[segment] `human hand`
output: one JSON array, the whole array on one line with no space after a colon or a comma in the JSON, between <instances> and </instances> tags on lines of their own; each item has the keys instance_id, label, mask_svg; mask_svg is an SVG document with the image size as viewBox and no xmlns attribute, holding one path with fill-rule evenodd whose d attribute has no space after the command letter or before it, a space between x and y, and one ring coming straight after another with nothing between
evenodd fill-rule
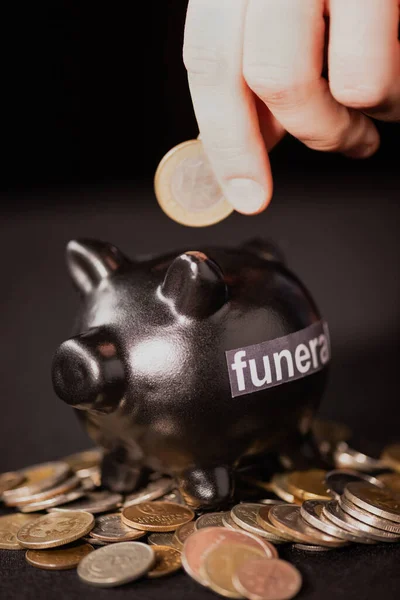
<instances>
[{"instance_id":1,"label":"human hand","mask_svg":"<svg viewBox=\"0 0 400 600\"><path fill-rule=\"evenodd\" d=\"M366 115L383 120L400 120L400 48L398 38L399 0L189 0L185 32L184 55L194 107L204 148L227 199L238 211L247 214L256 214L266 208L272 196L272 177L267 152L288 132L312 149L339 152L354 158L370 157L379 147L379 135L374 124ZM326 33L329 37L328 57L329 82L322 77ZM329 17L329 26L325 22L325 17Z\"/></svg>"}]
</instances>

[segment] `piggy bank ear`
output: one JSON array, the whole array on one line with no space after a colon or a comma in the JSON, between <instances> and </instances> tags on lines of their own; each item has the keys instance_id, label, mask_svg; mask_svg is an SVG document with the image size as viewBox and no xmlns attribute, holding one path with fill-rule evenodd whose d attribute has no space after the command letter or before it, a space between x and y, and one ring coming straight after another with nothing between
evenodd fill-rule
<instances>
[{"instance_id":1,"label":"piggy bank ear","mask_svg":"<svg viewBox=\"0 0 400 600\"><path fill-rule=\"evenodd\" d=\"M170 264L161 287L161 294L173 307L178 314L195 318L204 318L218 311L228 300L228 291L223 274L219 266L202 252L192 251L179 256Z\"/></svg>"},{"instance_id":2,"label":"piggy bank ear","mask_svg":"<svg viewBox=\"0 0 400 600\"><path fill-rule=\"evenodd\" d=\"M115 343L111 340L108 332L99 326L72 338L63 343L57 350L53 360L52 371L53 386L56 393L62 400L76 408L108 413L116 409L124 394L125 384L124 370Z\"/></svg>"},{"instance_id":3,"label":"piggy bank ear","mask_svg":"<svg viewBox=\"0 0 400 600\"><path fill-rule=\"evenodd\" d=\"M285 264L286 262L285 258L280 248L276 244L269 240L265 240L260 238L255 238L250 240L243 244L242 248L249 252L250 252L267 261L280 262L278 263Z\"/></svg>"},{"instance_id":4,"label":"piggy bank ear","mask_svg":"<svg viewBox=\"0 0 400 600\"><path fill-rule=\"evenodd\" d=\"M105 242L94 240L82 239L84 240L72 240L68 243L66 251L67 265L70 274L78 290L83 293L88 293L99 284L102 279L109 277L123 266L131 262L114 246Z\"/></svg>"}]
</instances>

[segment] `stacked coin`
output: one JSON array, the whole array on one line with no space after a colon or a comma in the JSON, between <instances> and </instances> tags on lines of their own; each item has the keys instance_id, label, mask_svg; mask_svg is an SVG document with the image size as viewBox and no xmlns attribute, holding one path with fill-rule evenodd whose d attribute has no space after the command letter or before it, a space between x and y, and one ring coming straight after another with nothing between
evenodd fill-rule
<instances>
[{"instance_id":1,"label":"stacked coin","mask_svg":"<svg viewBox=\"0 0 400 600\"><path fill-rule=\"evenodd\" d=\"M26 562L37 568L55 570L77 568L80 579L88 584L104 587L122 585L142 577L153 579L174 573L181 568L196 581L223 596L263 600L295 597L301 586L301 575L292 565L278 558L278 547L290 544L295 551L318 552L337 549L352 543L370 544L400 541L400 474L396 472L395 452L390 446L380 459L394 470L374 476L362 470L341 469L328 472L318 469L275 474L270 481L256 482L258 491L267 489L270 497L247 501L255 496L249 483L238 503L223 511L195 513L175 488L173 478L154 472L145 487L124 497L101 488L99 475L100 451L92 450L56 462L30 467L19 472L0 475L1 498L13 512L0 518L0 549L15 550L26 549ZM90 490L85 489L81 482L91 479ZM70 499L73 493L80 494L75 500ZM62 504L61 499L66 496L69 500Z\"/></svg>"}]
</instances>

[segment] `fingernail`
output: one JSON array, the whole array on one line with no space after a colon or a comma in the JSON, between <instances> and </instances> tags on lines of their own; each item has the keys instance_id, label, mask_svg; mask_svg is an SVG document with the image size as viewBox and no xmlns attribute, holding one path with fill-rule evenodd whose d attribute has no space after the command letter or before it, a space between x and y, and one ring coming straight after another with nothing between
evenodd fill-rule
<instances>
[{"instance_id":1,"label":"fingernail","mask_svg":"<svg viewBox=\"0 0 400 600\"><path fill-rule=\"evenodd\" d=\"M227 199L238 212L245 214L253 214L258 212L267 204L267 195L262 186L253 180L249 179L232 179L227 182L225 187L227 195Z\"/></svg>"},{"instance_id":2,"label":"fingernail","mask_svg":"<svg viewBox=\"0 0 400 600\"><path fill-rule=\"evenodd\" d=\"M363 142L346 153L347 157L359 159L371 157L375 153L379 146L380 140L379 135L375 129L369 129L366 137Z\"/></svg>"}]
</instances>

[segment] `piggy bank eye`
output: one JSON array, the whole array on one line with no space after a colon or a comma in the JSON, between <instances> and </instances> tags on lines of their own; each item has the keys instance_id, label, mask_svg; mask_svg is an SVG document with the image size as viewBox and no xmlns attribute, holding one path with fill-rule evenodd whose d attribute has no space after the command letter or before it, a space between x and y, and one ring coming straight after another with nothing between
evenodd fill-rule
<instances>
[{"instance_id":1,"label":"piggy bank eye","mask_svg":"<svg viewBox=\"0 0 400 600\"><path fill-rule=\"evenodd\" d=\"M92 329L87 332L66 341L58 348L53 361L52 375L54 388L58 396L67 403L77 408L94 410L105 413L109 413L116 409L124 393L125 383L124 371L115 342L110 339L110 333L101 327Z\"/></svg>"}]
</instances>

